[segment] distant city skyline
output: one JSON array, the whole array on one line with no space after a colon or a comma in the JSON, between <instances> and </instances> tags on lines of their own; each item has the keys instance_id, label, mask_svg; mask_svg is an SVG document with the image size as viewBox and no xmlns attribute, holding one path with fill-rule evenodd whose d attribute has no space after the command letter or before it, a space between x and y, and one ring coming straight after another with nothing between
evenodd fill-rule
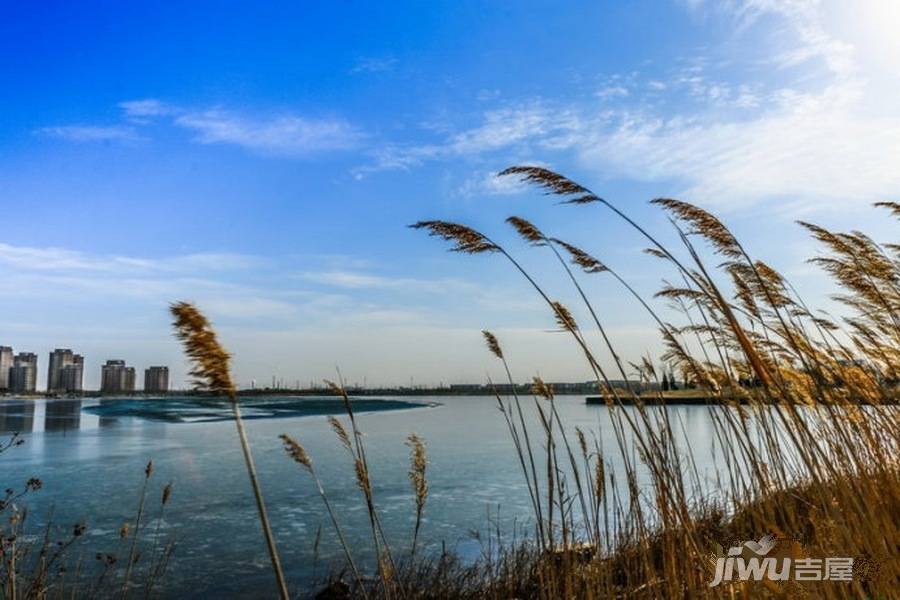
<instances>
[{"instance_id":1,"label":"distant city skyline","mask_svg":"<svg viewBox=\"0 0 900 600\"><path fill-rule=\"evenodd\" d=\"M818 249L794 222L801 217L833 229L862 229L879 241L896 242L896 226L870 203L900 198L900 107L895 100L900 86L900 2L655 0L576 2L563 11L554 3L391 2L371 4L266 2L264 7L201 0L184 4L56 3L38 11L29 3L6 3L0 34L1 77L11 91L0 98L0 286L2 343L40 354L39 388L46 385L49 351L71 347L84 357L83 387L98 389L102 361L123 357L139 372L153 365L169 365L171 386L185 386L188 369L171 331L168 303L192 299L211 317L230 353L237 382L320 381L337 375L372 386L477 382L504 374L482 344L481 328L496 332L516 377L580 382L591 374L577 347L555 330L554 318L519 275L494 256L459 256L406 225L431 218L465 222L503 243L586 327L591 318L546 249L527 247L503 221L510 214L527 218L549 233L583 247L618 271L669 320L680 321L654 294L673 271L642 252L644 242L597 206L558 206L553 199L495 173L512 164L542 164L566 174L610 200L664 241L678 246L678 238L650 198L677 197L717 211L755 257L783 271L814 308L836 309L826 298L834 289L808 260ZM620 354L631 361L664 352L655 324L613 281L601 273L582 280Z\"/></svg>"},{"instance_id":2,"label":"distant city skyline","mask_svg":"<svg viewBox=\"0 0 900 600\"><path fill-rule=\"evenodd\" d=\"M108 393L161 392L170 391L168 366L153 365L144 370L143 386L139 386L135 367L127 365L125 360L117 359L106 359L104 363L97 362L98 376L96 380L88 375L89 384L85 384L85 373L90 373L91 362L67 348L55 348L47 353L47 366L42 370L38 352L18 351L12 346L0 345L0 392L19 393L78 394L85 391ZM43 374L46 386L38 385ZM191 386L185 385L177 389L186 389Z\"/></svg>"}]
</instances>

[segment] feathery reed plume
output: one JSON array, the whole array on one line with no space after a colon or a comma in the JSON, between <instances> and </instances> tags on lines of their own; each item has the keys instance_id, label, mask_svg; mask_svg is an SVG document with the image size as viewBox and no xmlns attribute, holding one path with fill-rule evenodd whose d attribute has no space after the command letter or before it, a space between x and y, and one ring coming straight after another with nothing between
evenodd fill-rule
<instances>
[{"instance_id":1,"label":"feathery reed plume","mask_svg":"<svg viewBox=\"0 0 900 600\"><path fill-rule=\"evenodd\" d=\"M491 353L499 359L503 360L504 356L503 355L502 349L495 335L491 332L486 330L482 330L482 333L485 339L488 348Z\"/></svg>"},{"instance_id":2,"label":"feathery reed plume","mask_svg":"<svg viewBox=\"0 0 900 600\"><path fill-rule=\"evenodd\" d=\"M512 225L517 231L522 238L533 245L539 246L547 244L547 239L541 231L532 223L522 218L515 216L506 218L506 222Z\"/></svg>"},{"instance_id":3,"label":"feathery reed plume","mask_svg":"<svg viewBox=\"0 0 900 600\"><path fill-rule=\"evenodd\" d=\"M554 396L553 390L551 385L547 384L539 377L535 376L532 381L532 392L536 395L548 400L552 400Z\"/></svg>"},{"instance_id":4,"label":"feathery reed plume","mask_svg":"<svg viewBox=\"0 0 900 600\"><path fill-rule=\"evenodd\" d=\"M230 375L229 364L231 355L219 344L215 330L203 313L192 304L187 302L178 302L171 305L170 310L175 319L173 325L176 331L176 337L182 342L186 354L192 362L192 368L189 374L195 378L194 383L197 389L206 390L214 394L230 396L236 392Z\"/></svg>"},{"instance_id":5,"label":"feathery reed plume","mask_svg":"<svg viewBox=\"0 0 900 600\"><path fill-rule=\"evenodd\" d=\"M343 396L344 392L343 388L335 382L331 380L325 379L324 383L334 394Z\"/></svg>"},{"instance_id":6,"label":"feathery reed plume","mask_svg":"<svg viewBox=\"0 0 900 600\"><path fill-rule=\"evenodd\" d=\"M554 194L562 196L578 196L564 201L569 204L583 204L602 200L588 189L565 177L548 169L535 166L513 166L501 171L497 176L519 175L523 182L534 184L544 188L548 194Z\"/></svg>"},{"instance_id":7,"label":"feathery reed plume","mask_svg":"<svg viewBox=\"0 0 900 600\"><path fill-rule=\"evenodd\" d=\"M312 470L312 462L304 447L298 442L286 434L280 434L279 437L283 443L285 451L293 461L303 466L308 470Z\"/></svg>"},{"instance_id":8,"label":"feathery reed plume","mask_svg":"<svg viewBox=\"0 0 900 600\"><path fill-rule=\"evenodd\" d=\"M581 428L577 427L575 429L577 440L583 456L587 458L588 452L588 448L586 438L584 433Z\"/></svg>"},{"instance_id":9,"label":"feathery reed plume","mask_svg":"<svg viewBox=\"0 0 900 600\"><path fill-rule=\"evenodd\" d=\"M354 466L358 488L364 493L366 498L370 498L372 494L371 483L367 469L363 460L359 458L355 460Z\"/></svg>"},{"instance_id":10,"label":"feathery reed plume","mask_svg":"<svg viewBox=\"0 0 900 600\"><path fill-rule=\"evenodd\" d=\"M600 261L586 252L562 240L552 237L551 241L567 251L571 257L572 263L581 268L586 273L599 273L607 271L609 269Z\"/></svg>"},{"instance_id":11,"label":"feathery reed plume","mask_svg":"<svg viewBox=\"0 0 900 600\"><path fill-rule=\"evenodd\" d=\"M217 334L209 321L197 307L188 302L176 302L169 307L174 319L175 336L182 342L186 354L192 361L191 376L195 378L195 385L214 394L227 396L230 400L245 462L255 499L280 597L284 600L290 598L267 513L261 488L257 475L229 367L230 355L219 343Z\"/></svg>"},{"instance_id":12,"label":"feathery reed plume","mask_svg":"<svg viewBox=\"0 0 900 600\"><path fill-rule=\"evenodd\" d=\"M346 450L352 454L352 446L348 432L337 418L331 415L328 415L327 419L332 429L335 433Z\"/></svg>"},{"instance_id":13,"label":"feathery reed plume","mask_svg":"<svg viewBox=\"0 0 900 600\"><path fill-rule=\"evenodd\" d=\"M451 251L471 254L500 251L498 247L482 234L469 227L459 224L443 221L430 220L432 221L421 221L409 226L414 229L426 229L430 236L440 237L445 240L454 242L455 244Z\"/></svg>"},{"instance_id":14,"label":"feathery reed plume","mask_svg":"<svg viewBox=\"0 0 900 600\"><path fill-rule=\"evenodd\" d=\"M670 257L665 253L656 248L650 247L643 249L643 253L662 259L667 259Z\"/></svg>"},{"instance_id":15,"label":"feathery reed plume","mask_svg":"<svg viewBox=\"0 0 900 600\"><path fill-rule=\"evenodd\" d=\"M363 580L354 560L345 536L319 478L314 468L312 460L305 448L294 438L286 434L280 434L279 438L287 455L295 462L304 467L312 477L318 492L325 506L340 543L346 559L354 575L358 589L366 599L368 595Z\"/></svg>"},{"instance_id":16,"label":"feathery reed plume","mask_svg":"<svg viewBox=\"0 0 900 600\"><path fill-rule=\"evenodd\" d=\"M561 328L571 332L577 332L578 328L577 324L568 308L558 301L553 301L552 306L555 313L555 318L557 323Z\"/></svg>"},{"instance_id":17,"label":"feathery reed plume","mask_svg":"<svg viewBox=\"0 0 900 600\"><path fill-rule=\"evenodd\" d=\"M426 477L427 458L425 444L421 437L413 433L409 435L406 442L410 449L410 468L408 475L415 496L416 510L416 519L410 555L414 556L423 513L428 493L428 485Z\"/></svg>"},{"instance_id":18,"label":"feathery reed plume","mask_svg":"<svg viewBox=\"0 0 900 600\"><path fill-rule=\"evenodd\" d=\"M894 216L900 218L900 203L892 201L881 201L874 203L874 206L888 209Z\"/></svg>"},{"instance_id":19,"label":"feathery reed plume","mask_svg":"<svg viewBox=\"0 0 900 600\"><path fill-rule=\"evenodd\" d=\"M667 285L655 293L654 297L658 298L677 299L698 300L704 298L705 296L704 292L691 288L678 288Z\"/></svg>"},{"instance_id":20,"label":"feathery reed plume","mask_svg":"<svg viewBox=\"0 0 900 600\"><path fill-rule=\"evenodd\" d=\"M734 258L739 258L743 255L737 240L718 218L698 207L686 202L669 198L658 198L651 201L651 203L661 206L683 221L691 225L692 229L688 233L698 234L710 241L715 249L722 254Z\"/></svg>"}]
</instances>

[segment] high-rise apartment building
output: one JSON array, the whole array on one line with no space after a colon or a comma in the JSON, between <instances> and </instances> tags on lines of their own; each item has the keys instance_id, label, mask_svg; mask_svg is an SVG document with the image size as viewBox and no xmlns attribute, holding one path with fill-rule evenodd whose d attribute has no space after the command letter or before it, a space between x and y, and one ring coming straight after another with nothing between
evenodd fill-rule
<instances>
[{"instance_id":1,"label":"high-rise apartment building","mask_svg":"<svg viewBox=\"0 0 900 600\"><path fill-rule=\"evenodd\" d=\"M168 392L169 384L169 369L165 366L152 366L145 370L144 387L145 393L163 393Z\"/></svg>"},{"instance_id":2,"label":"high-rise apartment building","mask_svg":"<svg viewBox=\"0 0 900 600\"><path fill-rule=\"evenodd\" d=\"M10 389L9 380L10 372L14 364L13 348L6 346L0 346L0 391L6 391Z\"/></svg>"},{"instance_id":3,"label":"high-rise apartment building","mask_svg":"<svg viewBox=\"0 0 900 600\"><path fill-rule=\"evenodd\" d=\"M60 375L60 384L63 390L67 393L75 393L83 391L83 358L81 363L67 365L62 368Z\"/></svg>"},{"instance_id":4,"label":"high-rise apartment building","mask_svg":"<svg viewBox=\"0 0 900 600\"><path fill-rule=\"evenodd\" d=\"M133 393L135 390L135 368L126 366L125 360L109 360L101 367L101 392L114 394L119 393Z\"/></svg>"},{"instance_id":5,"label":"high-rise apartment building","mask_svg":"<svg viewBox=\"0 0 900 600\"><path fill-rule=\"evenodd\" d=\"M47 393L64 393L81 392L83 388L83 371L84 363L82 355L74 354L71 349L55 349L49 356Z\"/></svg>"},{"instance_id":6,"label":"high-rise apartment building","mask_svg":"<svg viewBox=\"0 0 900 600\"><path fill-rule=\"evenodd\" d=\"M36 354L23 352L18 354L14 358L13 366L9 372L9 390L13 393L34 393L36 389L37 367L38 358Z\"/></svg>"}]
</instances>

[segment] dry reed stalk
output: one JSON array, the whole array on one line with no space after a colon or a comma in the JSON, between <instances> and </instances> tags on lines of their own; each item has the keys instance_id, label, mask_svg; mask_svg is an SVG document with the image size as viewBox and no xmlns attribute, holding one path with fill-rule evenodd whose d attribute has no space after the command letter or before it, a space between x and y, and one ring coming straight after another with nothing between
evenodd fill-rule
<instances>
[{"instance_id":1,"label":"dry reed stalk","mask_svg":"<svg viewBox=\"0 0 900 600\"><path fill-rule=\"evenodd\" d=\"M408 475L414 494L416 509L416 518L410 554L411 558L414 557L423 513L428 494L428 484L426 476L427 461L425 444L421 437L413 433L408 436L407 444L410 448L410 468Z\"/></svg>"},{"instance_id":2,"label":"dry reed stalk","mask_svg":"<svg viewBox=\"0 0 900 600\"><path fill-rule=\"evenodd\" d=\"M500 408L506 420L508 428L516 448L534 510L538 530L539 542L542 548L547 544L552 544L551 540L545 539L543 518L543 514L538 491L539 486L535 461L530 436L514 381L509 367L496 336L487 330L483 330L482 333L490 352L501 361L512 393L523 437L521 440L514 421L509 415L495 388L494 392ZM526 455L530 466L531 478L525 462ZM521 451L524 445L525 452Z\"/></svg>"},{"instance_id":3,"label":"dry reed stalk","mask_svg":"<svg viewBox=\"0 0 900 600\"><path fill-rule=\"evenodd\" d=\"M364 597L369 597L363 580L354 560L348 543L340 526L336 515L318 476L314 468L312 460L306 450L297 440L286 434L282 434L278 437L283 441L284 450L293 461L305 468L312 478L325 507L337 535L346 559L356 580L357 588ZM318 546L318 536L317 534L316 549Z\"/></svg>"},{"instance_id":4,"label":"dry reed stalk","mask_svg":"<svg viewBox=\"0 0 900 600\"><path fill-rule=\"evenodd\" d=\"M186 354L192 362L191 376L195 378L195 386L216 395L226 396L230 401L246 467L248 473L276 582L280 597L285 600L290 597L268 516L237 398L236 389L232 381L229 367L230 355L220 344L216 333L210 322L196 306L187 302L179 302L171 305L170 310L175 319L173 325L178 339L182 342Z\"/></svg>"},{"instance_id":5,"label":"dry reed stalk","mask_svg":"<svg viewBox=\"0 0 900 600\"><path fill-rule=\"evenodd\" d=\"M343 384L342 378L338 370L338 382L326 380L326 384L334 394L341 397L351 424L353 444L350 454L353 459L357 485L363 494L370 523L372 536L378 562L378 569L382 585L383 592L386 598L391 598L393 586L391 576L396 570L391 552L382 528L375 506L365 449L362 440L363 435L358 427L350 399ZM343 444L349 436L344 429L340 426L336 431ZM331 422L332 426L340 423L336 419Z\"/></svg>"},{"instance_id":6,"label":"dry reed stalk","mask_svg":"<svg viewBox=\"0 0 900 600\"><path fill-rule=\"evenodd\" d=\"M154 534L154 542L151 554L150 570L145 585L145 600L150 598L157 579L161 575L162 557L158 557L159 547L159 539L166 506L171 498L173 484L169 482L163 488L160 500L160 509Z\"/></svg>"},{"instance_id":7,"label":"dry reed stalk","mask_svg":"<svg viewBox=\"0 0 900 600\"><path fill-rule=\"evenodd\" d=\"M146 497L147 488L153 469L153 465L152 460L147 463L145 470L145 477L142 486L140 499L134 527L134 532L122 587L122 599L127 598L128 592L128 588L133 567L136 561L137 545L140 532ZM128 527L126 523L123 527Z\"/></svg>"}]
</instances>

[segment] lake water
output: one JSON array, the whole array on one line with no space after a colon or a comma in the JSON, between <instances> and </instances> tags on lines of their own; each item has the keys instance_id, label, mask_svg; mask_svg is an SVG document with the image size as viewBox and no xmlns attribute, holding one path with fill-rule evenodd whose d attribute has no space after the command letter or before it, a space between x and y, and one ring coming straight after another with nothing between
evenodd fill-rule
<instances>
[{"instance_id":1,"label":"lake water","mask_svg":"<svg viewBox=\"0 0 900 600\"><path fill-rule=\"evenodd\" d=\"M22 431L27 443L0 455L4 487L20 487L30 476L42 479L45 487L27 499L33 534L53 507L53 521L68 529L79 520L87 521L88 533L79 548L90 560L98 551L122 552L117 533L120 526L135 516L147 461L154 462L148 506L148 537L157 525L159 494L164 483L173 482L173 495L160 524L163 532L177 537L178 545L165 582L167 598L266 597L274 584L233 421L219 409L198 410L187 401L175 411L158 410L159 400L146 403L147 410L135 410L136 400L122 401L87 399L80 401L0 401L0 430ZM427 441L429 494L420 539L424 552L439 552L442 544L467 556L478 552L470 530L483 529L499 513L504 531L530 520L529 500L516 456L495 399L484 397L401 398L383 405L362 399L356 410L391 409L360 413L357 419L365 441L377 505L394 552L407 552L414 522L414 504L407 475L409 450L403 442L414 431ZM289 433L308 449L350 542L362 562L371 558L371 541L365 507L355 481L352 463L328 426L324 414L343 415L339 400L298 400L256 399L246 410L248 432L281 556L291 588L302 592L342 559L341 551L308 473L286 457L277 434ZM585 406L583 396L561 396L557 400L565 426L596 433L609 450L613 449L606 406ZM709 450L713 427L705 407L671 407L691 439L701 473L712 479L715 473ZM320 526L322 533L316 562L314 544Z\"/></svg>"}]
</instances>

